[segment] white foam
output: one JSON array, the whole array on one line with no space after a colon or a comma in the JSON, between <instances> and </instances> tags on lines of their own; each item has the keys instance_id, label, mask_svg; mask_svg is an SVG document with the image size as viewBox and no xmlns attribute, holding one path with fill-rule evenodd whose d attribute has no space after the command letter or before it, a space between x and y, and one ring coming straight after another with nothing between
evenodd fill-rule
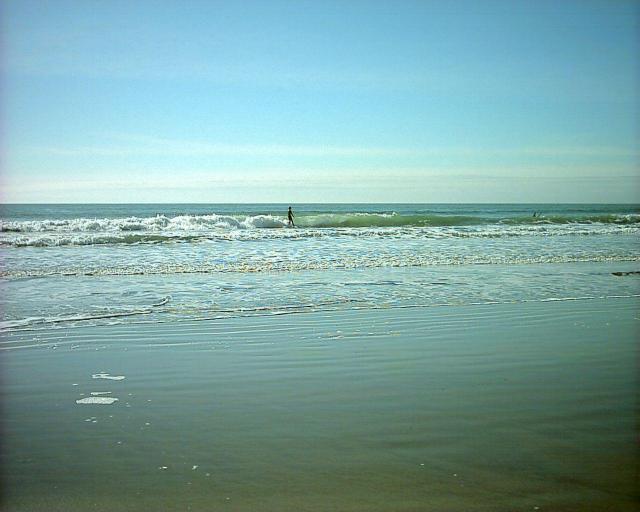
<instances>
[{"instance_id":1,"label":"white foam","mask_svg":"<svg viewBox=\"0 0 640 512\"><path fill-rule=\"evenodd\" d=\"M99 392L93 392L89 393L93 396L96 396L112 394L112 392L110 391L103 391Z\"/></svg>"},{"instance_id":2,"label":"white foam","mask_svg":"<svg viewBox=\"0 0 640 512\"><path fill-rule=\"evenodd\" d=\"M113 380L118 381L123 380L127 377L121 375L115 376L113 376L107 373L99 373L97 374L93 374L92 377L94 379L102 379Z\"/></svg>"},{"instance_id":3,"label":"white foam","mask_svg":"<svg viewBox=\"0 0 640 512\"><path fill-rule=\"evenodd\" d=\"M295 230L280 229L288 226L285 217L272 215L221 215L217 214L141 217L91 219L87 218L0 222L0 245L45 247L49 246L119 244L146 244L188 242L198 243L213 240L248 239L280 239L333 236L337 234L370 237L386 236L399 233L429 238L472 237L535 236L609 234L638 234L640 218L637 214L584 216L580 217L560 216L532 221L530 217L515 217L503 219L471 218L464 216L442 217L438 215L403 215L383 213L351 212L353 213L304 215L298 219L301 229Z\"/></svg>"},{"instance_id":4,"label":"white foam","mask_svg":"<svg viewBox=\"0 0 640 512\"><path fill-rule=\"evenodd\" d=\"M112 397L97 397L93 397L83 398L75 401L78 404L91 404L106 405L110 405L118 401L118 398Z\"/></svg>"}]
</instances>

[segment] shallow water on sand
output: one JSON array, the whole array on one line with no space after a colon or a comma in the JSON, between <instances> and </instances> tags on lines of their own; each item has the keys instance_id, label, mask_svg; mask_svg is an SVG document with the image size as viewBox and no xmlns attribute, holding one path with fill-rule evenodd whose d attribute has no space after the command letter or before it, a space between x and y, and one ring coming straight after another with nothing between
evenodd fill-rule
<instances>
[{"instance_id":1,"label":"shallow water on sand","mask_svg":"<svg viewBox=\"0 0 640 512\"><path fill-rule=\"evenodd\" d=\"M3 352L5 405L3 460L6 510L128 510L341 510L365 511L637 510L635 483L638 466L635 423L637 379L638 298L605 299L396 309L324 311L301 315L45 329L10 333L5 339L23 348ZM75 401L91 396L119 398L111 405L79 404Z\"/></svg>"},{"instance_id":2,"label":"shallow water on sand","mask_svg":"<svg viewBox=\"0 0 640 512\"><path fill-rule=\"evenodd\" d=\"M640 295L640 275L632 273L639 269L635 262L600 263L530 264L510 265L458 265L427 267L280 272L111 276L53 276L28 280L14 279L0 281L0 291L11 300L4 305L4 321L0 323L0 331L35 330L54 327L63 328L70 325L105 325L125 323L149 323L179 320L281 315L319 311L343 311L355 308L366 309L545 301L584 300L606 297L631 297ZM14 346L0 341L0 348Z\"/></svg>"}]
</instances>

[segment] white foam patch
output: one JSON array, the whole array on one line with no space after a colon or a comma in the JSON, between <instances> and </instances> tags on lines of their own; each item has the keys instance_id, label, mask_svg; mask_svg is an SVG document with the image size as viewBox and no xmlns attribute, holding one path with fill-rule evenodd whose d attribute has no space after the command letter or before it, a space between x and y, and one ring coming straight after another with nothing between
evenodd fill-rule
<instances>
[{"instance_id":1,"label":"white foam patch","mask_svg":"<svg viewBox=\"0 0 640 512\"><path fill-rule=\"evenodd\" d=\"M76 400L76 404L91 404L106 405L110 405L119 400L118 398L110 397L97 397L89 397Z\"/></svg>"},{"instance_id":2,"label":"white foam patch","mask_svg":"<svg viewBox=\"0 0 640 512\"><path fill-rule=\"evenodd\" d=\"M113 393L110 391L100 391L98 392L91 392L90 394L93 396L108 395Z\"/></svg>"},{"instance_id":3,"label":"white foam patch","mask_svg":"<svg viewBox=\"0 0 640 512\"><path fill-rule=\"evenodd\" d=\"M115 376L113 376L107 373L99 373L97 374L93 374L92 377L94 379L103 379L121 381L119 380L123 380L127 377L121 375Z\"/></svg>"}]
</instances>

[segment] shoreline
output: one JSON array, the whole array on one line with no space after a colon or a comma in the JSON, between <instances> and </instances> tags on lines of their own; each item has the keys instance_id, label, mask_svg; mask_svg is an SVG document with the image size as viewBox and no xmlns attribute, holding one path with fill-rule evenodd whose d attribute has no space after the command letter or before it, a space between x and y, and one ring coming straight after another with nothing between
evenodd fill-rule
<instances>
[{"instance_id":1,"label":"shoreline","mask_svg":"<svg viewBox=\"0 0 640 512\"><path fill-rule=\"evenodd\" d=\"M10 302L5 301L5 316L0 325L0 334L9 338L22 332L34 332L54 327L62 329L119 323L139 324L210 319L221 320L232 317L273 316L314 312L346 311L350 309L399 309L409 307L442 307L478 304L511 303L629 297L636 297L640 292L636 262L615 262L548 263L544 264L451 266L404 268L392 267L352 270L330 270L280 273L269 272L250 274L165 275L78 277L69 282L67 277L42 278L36 287L28 281L0 279L0 286ZM69 289L63 301L59 299L60 289Z\"/></svg>"}]
</instances>

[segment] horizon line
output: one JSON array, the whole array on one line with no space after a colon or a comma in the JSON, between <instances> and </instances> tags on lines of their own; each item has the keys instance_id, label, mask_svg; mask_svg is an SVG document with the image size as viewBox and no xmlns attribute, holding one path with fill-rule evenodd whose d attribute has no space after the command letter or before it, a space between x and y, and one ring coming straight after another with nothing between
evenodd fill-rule
<instances>
[{"instance_id":1,"label":"horizon line","mask_svg":"<svg viewBox=\"0 0 640 512\"><path fill-rule=\"evenodd\" d=\"M215 202L141 202L133 203L127 202L123 203L115 202L4 202L0 203L0 207L5 206L38 205L148 205L297 205L352 205L439 205L514 205L617 205L640 206L640 202L635 203L623 202L576 202L572 201L566 202L490 202L486 201L474 202L397 202L393 201L389 202L364 202L360 201L352 202L342 202L332 201L330 202Z\"/></svg>"}]
</instances>

